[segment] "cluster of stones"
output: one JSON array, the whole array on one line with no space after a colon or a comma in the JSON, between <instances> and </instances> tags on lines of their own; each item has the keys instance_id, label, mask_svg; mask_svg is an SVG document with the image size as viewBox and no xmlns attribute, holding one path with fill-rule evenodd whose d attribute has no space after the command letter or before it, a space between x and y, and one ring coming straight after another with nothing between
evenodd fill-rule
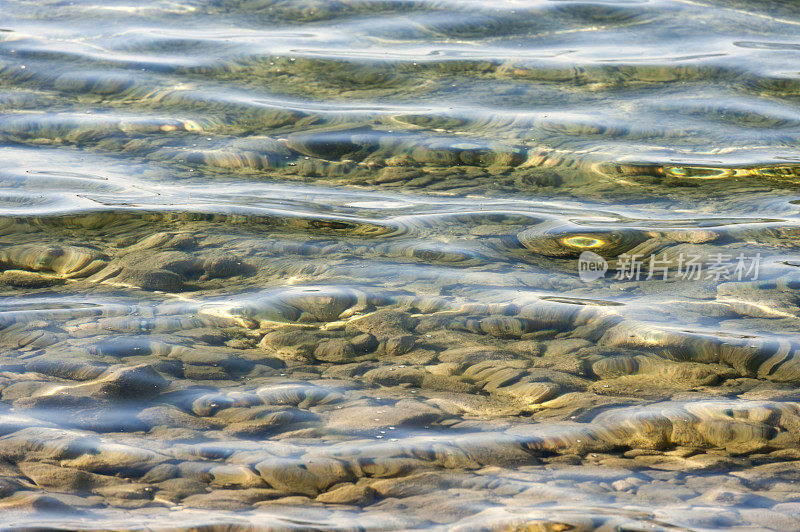
<instances>
[{"instance_id":1,"label":"cluster of stones","mask_svg":"<svg viewBox=\"0 0 800 532\"><path fill-rule=\"evenodd\" d=\"M543 224L522 231L520 219L462 231L464 244L433 247L420 235L436 235L446 218L401 224L323 219L255 219L208 215L201 222L242 229L233 236L198 230L161 231L108 244L91 232L80 246L43 218L39 243L14 224L3 229L20 240L0 250L0 290L20 300L0 314L0 444L2 509L23 515L46 510L79 516L99 511L169 512L171 508L270 513L300 505L326 522L366 512L387 520L387 528L504 526L529 528L631 526L636 518L558 513L557 504L578 480L588 502L613 501L645 509L660 492L688 526L716 526L796 519L798 500L790 489L800 425L798 350L792 340L730 337L658 326L631 318L618 304L589 298L561 275L507 274L506 252L548 266L575 261L576 247L588 243L607 256L643 249L714 249L720 235L712 231L605 230ZM719 283L701 303L735 320L794 320L796 284L788 277L766 282ZM390 265L438 265L457 271L462 288L437 285L440 294L428 297L413 273L379 289L356 282L335 264L346 246ZM514 298L502 285L495 294L484 286L494 267L504 275L551 288L546 296ZM56 296L77 291L104 295L99 304L81 304ZM104 220L78 216L70 223L103 226ZM448 217L451 227L475 222L474 216ZM713 475L723 487L707 495L707 475ZM253 228L275 231L273 239L251 237ZM293 274L301 282L266 289ZM773 472L783 480L774 489L765 482ZM120 224L142 224L135 216ZM537 518L542 507L557 507Z\"/></svg>"},{"instance_id":2,"label":"cluster of stones","mask_svg":"<svg viewBox=\"0 0 800 532\"><path fill-rule=\"evenodd\" d=\"M391 294L369 289L301 286L258 293L232 302L164 304L150 316L132 314L129 307L110 305L89 311L55 308L35 319L23 309L4 325L2 340L9 354L3 359L0 455L6 464L2 477L7 511L52 510L86 512L98 506L134 510L182 507L243 511L303 503L330 513L361 510L394 515L393 526L472 526L485 521L521 527L509 508L555 503L569 484L588 474L569 466L595 464L608 472L585 482L590 494L646 506L658 492L683 509L687 524L712 523L691 505L735 506L725 501L756 500L770 508L748 514L746 506L727 509L713 523L755 522L767 512L785 521L794 519L794 495L788 492L800 422L800 407L790 386L795 377L780 371L758 372L761 364L792 353L777 345L752 345L642 327L601 306L585 306L542 300L527 305L458 303L451 299ZM92 277L114 261L61 246L41 253L49 261L32 261L13 249L2 260L35 272L36 266L67 278L73 270ZM708 495L699 476L684 472L680 483L663 484L677 470L719 475L722 488ZM762 472L785 475L785 482L766 495ZM609 518L572 516L571 526L598 526ZM435 513L425 497L441 504L457 492L461 498ZM493 504L474 506L489 488ZM553 518L544 516L529 526L549 527ZM547 490L516 476L524 474L543 482ZM400 505L414 506L412 514L401 518Z\"/></svg>"}]
</instances>

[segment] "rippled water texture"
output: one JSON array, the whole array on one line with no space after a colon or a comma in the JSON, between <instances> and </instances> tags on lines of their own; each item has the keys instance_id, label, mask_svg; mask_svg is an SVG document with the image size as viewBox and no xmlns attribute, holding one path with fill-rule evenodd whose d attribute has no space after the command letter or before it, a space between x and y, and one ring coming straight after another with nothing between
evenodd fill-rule
<instances>
[{"instance_id":1,"label":"rippled water texture","mask_svg":"<svg viewBox=\"0 0 800 532\"><path fill-rule=\"evenodd\" d=\"M300 0L0 1L0 528L91 530L507 530L800 530L800 211L800 11L792 1Z\"/></svg>"}]
</instances>

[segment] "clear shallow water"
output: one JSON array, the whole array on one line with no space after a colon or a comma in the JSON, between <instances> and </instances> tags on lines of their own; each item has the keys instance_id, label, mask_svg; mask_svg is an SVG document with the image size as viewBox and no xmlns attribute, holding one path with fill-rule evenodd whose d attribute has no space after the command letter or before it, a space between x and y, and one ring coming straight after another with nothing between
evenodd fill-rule
<instances>
[{"instance_id":1,"label":"clear shallow water","mask_svg":"<svg viewBox=\"0 0 800 532\"><path fill-rule=\"evenodd\" d=\"M793 2L460 2L3 2L0 42L0 503L3 527L84 529L627 530L794 530L800 527L800 406L798 193L800 116L799 19Z\"/></svg>"}]
</instances>

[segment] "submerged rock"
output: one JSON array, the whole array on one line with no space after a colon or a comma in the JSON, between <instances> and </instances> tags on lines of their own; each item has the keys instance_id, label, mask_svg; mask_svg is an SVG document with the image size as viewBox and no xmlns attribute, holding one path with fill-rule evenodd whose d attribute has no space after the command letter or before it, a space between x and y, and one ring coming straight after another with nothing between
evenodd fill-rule
<instances>
[{"instance_id":1,"label":"submerged rock","mask_svg":"<svg viewBox=\"0 0 800 532\"><path fill-rule=\"evenodd\" d=\"M40 273L21 270L6 270L0 273L0 286L4 286L31 289L42 288L59 285L64 283L65 279L58 277L45 275Z\"/></svg>"},{"instance_id":2,"label":"submerged rock","mask_svg":"<svg viewBox=\"0 0 800 532\"><path fill-rule=\"evenodd\" d=\"M70 490L78 492L84 492L107 486L123 484L129 481L113 476L100 475L80 470L39 462L20 462L18 466L23 474L34 482L37 486L65 491Z\"/></svg>"},{"instance_id":3,"label":"submerged rock","mask_svg":"<svg viewBox=\"0 0 800 532\"><path fill-rule=\"evenodd\" d=\"M178 292L183 288L183 278L178 274L174 272L162 269L142 270L131 268L125 268L114 280L114 282L130 285L149 291Z\"/></svg>"}]
</instances>

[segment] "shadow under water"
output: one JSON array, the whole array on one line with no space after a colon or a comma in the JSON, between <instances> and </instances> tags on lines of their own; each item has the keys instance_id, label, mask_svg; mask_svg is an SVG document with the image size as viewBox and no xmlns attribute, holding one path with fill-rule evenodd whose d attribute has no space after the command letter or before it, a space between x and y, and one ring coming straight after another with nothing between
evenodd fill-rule
<instances>
[{"instance_id":1,"label":"shadow under water","mask_svg":"<svg viewBox=\"0 0 800 532\"><path fill-rule=\"evenodd\" d=\"M0 424L0 527L4 530L718 530L800 529L800 210L800 44L796 6L791 2L373 0L77 2L0 1Z\"/></svg>"}]
</instances>

